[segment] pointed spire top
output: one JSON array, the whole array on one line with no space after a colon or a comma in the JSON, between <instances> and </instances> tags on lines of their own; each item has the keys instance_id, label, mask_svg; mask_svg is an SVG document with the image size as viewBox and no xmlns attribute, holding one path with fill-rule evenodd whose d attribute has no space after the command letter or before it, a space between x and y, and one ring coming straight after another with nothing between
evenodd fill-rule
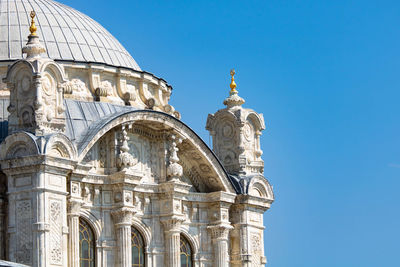
<instances>
[{"instance_id":1,"label":"pointed spire top","mask_svg":"<svg viewBox=\"0 0 400 267\"><path fill-rule=\"evenodd\" d=\"M235 80L234 75L236 74L234 69L233 68L230 72L231 78L230 89L231 87L230 95L235 94L233 93L237 93Z\"/></svg>"},{"instance_id":2,"label":"pointed spire top","mask_svg":"<svg viewBox=\"0 0 400 267\"><path fill-rule=\"evenodd\" d=\"M29 29L32 36L33 34L34 36L38 34L36 34L37 28L35 24L34 19L36 15L35 11L31 11L30 15L31 19L31 24Z\"/></svg>"},{"instance_id":3,"label":"pointed spire top","mask_svg":"<svg viewBox=\"0 0 400 267\"><path fill-rule=\"evenodd\" d=\"M40 55L46 52L46 50L44 46L40 43L39 38L39 37L36 32L37 28L34 21L36 14L34 11L31 11L30 16L32 20L31 19L31 24L29 30L30 30L30 34L28 37L28 41L26 45L22 48L22 52L27 55L26 59L35 59L40 58Z\"/></svg>"},{"instance_id":4,"label":"pointed spire top","mask_svg":"<svg viewBox=\"0 0 400 267\"><path fill-rule=\"evenodd\" d=\"M224 100L223 104L227 106L228 108L239 107L245 103L244 99L243 99L238 95L238 91L236 89L236 85L234 76L236 73L234 69L233 69L230 71L231 79L230 87L231 89L229 94L230 96Z\"/></svg>"}]
</instances>

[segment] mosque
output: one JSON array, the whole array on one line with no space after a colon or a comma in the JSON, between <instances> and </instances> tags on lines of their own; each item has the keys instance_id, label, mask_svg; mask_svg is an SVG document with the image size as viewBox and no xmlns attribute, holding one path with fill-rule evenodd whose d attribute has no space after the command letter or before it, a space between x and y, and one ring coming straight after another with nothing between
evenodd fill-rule
<instances>
[{"instance_id":1,"label":"mosque","mask_svg":"<svg viewBox=\"0 0 400 267\"><path fill-rule=\"evenodd\" d=\"M263 213L268 210L274 199L272 187L263 175L264 162L261 157L260 137L265 125L263 115L242 106L245 102L238 94L234 78L235 72L231 71L230 91L223 103L225 107L208 116L205 126L212 137L212 148L208 147L191 128L180 120L181 114L169 104L172 88L164 79L141 69L134 59L110 33L91 18L72 8L52 0L0 0L0 166L0 259L30 266L51 266L92 267L108 266L127 267L161 266L176 267L218 267L265 266Z\"/></svg>"}]
</instances>

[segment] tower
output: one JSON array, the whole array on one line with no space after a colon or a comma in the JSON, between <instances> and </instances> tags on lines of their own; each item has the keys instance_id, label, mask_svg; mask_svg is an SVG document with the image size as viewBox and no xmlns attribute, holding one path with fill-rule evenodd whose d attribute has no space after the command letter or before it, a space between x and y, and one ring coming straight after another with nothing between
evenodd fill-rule
<instances>
[{"instance_id":1,"label":"tower","mask_svg":"<svg viewBox=\"0 0 400 267\"><path fill-rule=\"evenodd\" d=\"M256 112L254 110L241 107L246 101L238 95L234 78L235 70L231 70L231 79L229 97L222 101L226 108L219 110L214 114L209 115L207 121L206 128L210 133L212 137L213 150L221 161L227 171L233 175L239 175L262 174L264 166L263 160L261 158L262 152L260 148L260 141L261 131L265 129L265 125L263 115Z\"/></svg>"},{"instance_id":2,"label":"tower","mask_svg":"<svg viewBox=\"0 0 400 267\"><path fill-rule=\"evenodd\" d=\"M273 199L273 195L272 188L263 175L264 167L264 163L261 158L262 152L260 148L260 141L261 131L265 129L263 115L256 112L254 110L242 107L245 102L238 94L234 76L236 70L230 70L231 79L229 96L223 102L226 108L218 110L216 113L208 115L206 126L212 137L213 150L229 174L234 185L240 193L235 204L231 206L230 220L233 226L230 242L231 250L231 266L259 266L267 263L264 255L263 238L263 218L262 214L268 209Z\"/></svg>"},{"instance_id":3,"label":"tower","mask_svg":"<svg viewBox=\"0 0 400 267\"><path fill-rule=\"evenodd\" d=\"M35 11L30 13L31 20L30 33L27 44L22 49L23 54L26 54L26 58L17 61L9 67L7 74L4 80L10 90L10 103L8 107L9 116L8 121L9 132L23 130L38 135L43 135L52 133L65 131L65 119L63 99L63 84L65 81L65 76L63 68L53 60L42 56L46 51L45 47L40 43L34 20L35 16Z\"/></svg>"}]
</instances>

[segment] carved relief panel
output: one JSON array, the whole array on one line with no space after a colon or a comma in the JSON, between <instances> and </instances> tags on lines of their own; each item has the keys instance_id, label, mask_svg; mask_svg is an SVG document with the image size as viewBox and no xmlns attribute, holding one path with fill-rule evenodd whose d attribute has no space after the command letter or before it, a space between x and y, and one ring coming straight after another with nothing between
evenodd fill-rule
<instances>
[{"instance_id":1,"label":"carved relief panel","mask_svg":"<svg viewBox=\"0 0 400 267\"><path fill-rule=\"evenodd\" d=\"M65 131L64 110L62 92L62 84L64 81L64 76L62 68L56 63L47 59L42 59L32 62L20 61L13 65L8 71L5 80L10 90L10 104L7 110L10 112L9 123L9 127L11 131L18 130L25 130L40 135L56 132L61 132Z\"/></svg>"},{"instance_id":2,"label":"carved relief panel","mask_svg":"<svg viewBox=\"0 0 400 267\"><path fill-rule=\"evenodd\" d=\"M32 252L33 247L32 238L32 205L31 200L20 200L16 202L16 229L17 233L16 248L16 261L20 263L27 264L32 264Z\"/></svg>"},{"instance_id":3,"label":"carved relief panel","mask_svg":"<svg viewBox=\"0 0 400 267\"><path fill-rule=\"evenodd\" d=\"M8 109L10 113L10 117L13 118L12 123L17 125L23 128L29 129L33 128L36 122L35 117L35 109L33 105L35 101L35 94L33 86L33 78L28 70L22 70L16 75L15 82L15 87L12 94L11 93L10 105Z\"/></svg>"}]
</instances>

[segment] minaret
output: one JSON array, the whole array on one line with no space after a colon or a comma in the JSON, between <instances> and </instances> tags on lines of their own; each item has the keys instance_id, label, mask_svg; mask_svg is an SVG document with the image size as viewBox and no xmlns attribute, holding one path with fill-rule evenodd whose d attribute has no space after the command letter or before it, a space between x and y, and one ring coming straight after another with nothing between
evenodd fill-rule
<instances>
[{"instance_id":1,"label":"minaret","mask_svg":"<svg viewBox=\"0 0 400 267\"><path fill-rule=\"evenodd\" d=\"M30 33L27 44L22 49L23 54L26 54L26 58L17 61L10 66L4 79L10 91L10 104L8 108L9 114L9 133L17 131L24 131L32 133L38 136L56 132L65 132L65 119L63 99L63 85L65 81L65 75L62 67L51 59L40 56L47 51L40 41L34 19L36 15L33 10L30 15L31 17Z\"/></svg>"},{"instance_id":2,"label":"minaret","mask_svg":"<svg viewBox=\"0 0 400 267\"><path fill-rule=\"evenodd\" d=\"M229 97L222 102L227 107L219 110L214 114L209 114L207 121L206 128L211 134L213 142L213 150L224 166L228 173L235 175L262 174L264 166L263 160L261 158L262 152L260 148L260 139L261 131L265 129L263 115L256 112L251 109L241 107L246 101L239 96L236 89L235 76L235 70L230 71L231 79Z\"/></svg>"}]
</instances>

